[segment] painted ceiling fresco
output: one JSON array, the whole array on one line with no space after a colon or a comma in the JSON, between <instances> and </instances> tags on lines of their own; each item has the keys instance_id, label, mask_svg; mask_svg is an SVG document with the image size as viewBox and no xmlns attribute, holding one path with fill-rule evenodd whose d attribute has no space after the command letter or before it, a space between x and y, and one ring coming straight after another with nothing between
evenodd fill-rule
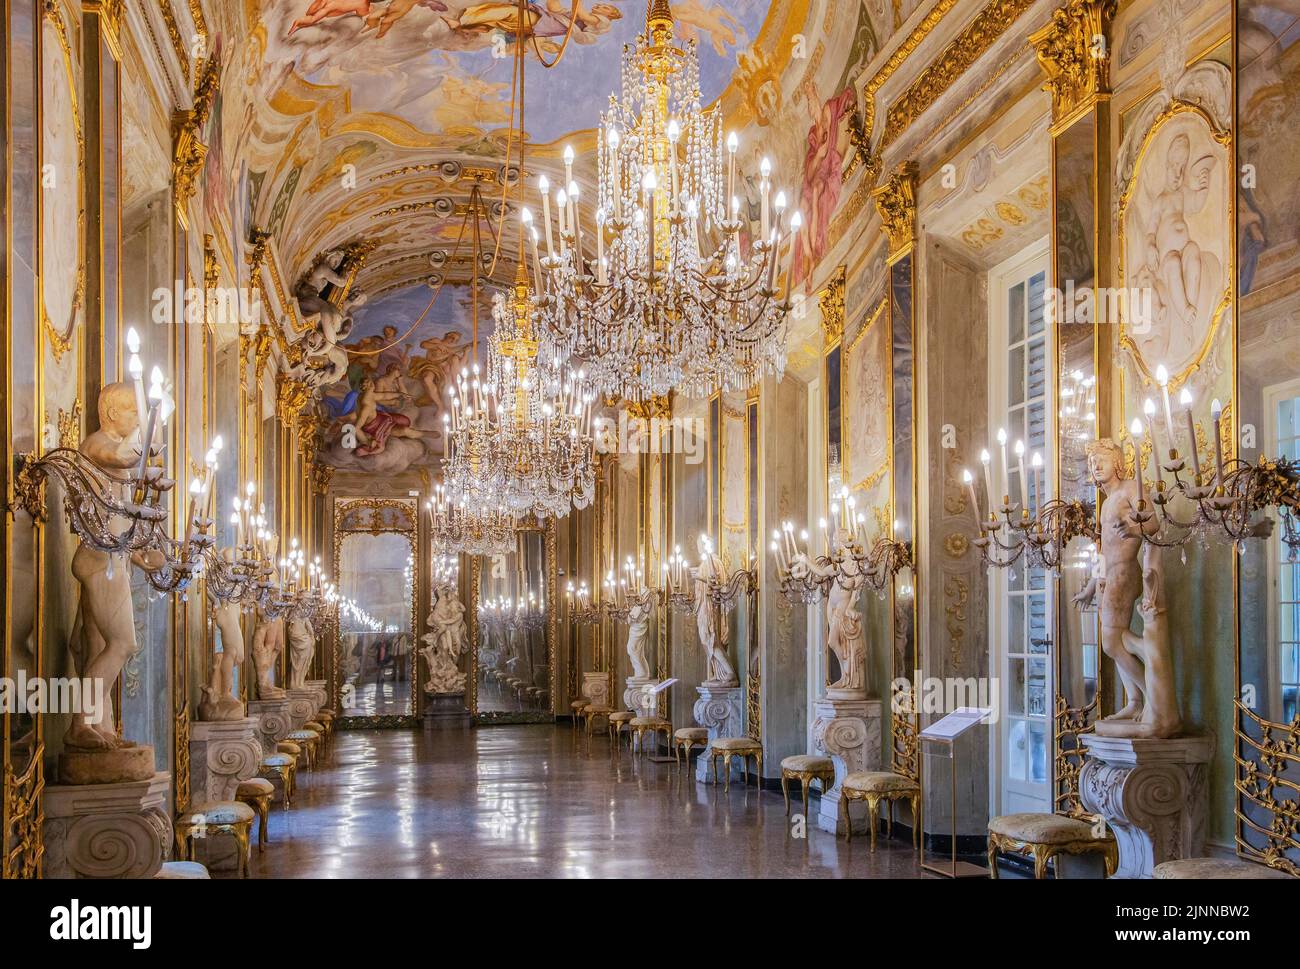
<instances>
[{"instance_id":1,"label":"painted ceiling fresco","mask_svg":"<svg viewBox=\"0 0 1300 969\"><path fill-rule=\"evenodd\" d=\"M293 285L322 256L363 240L374 247L353 285L368 298L355 312L348 347L388 349L353 356L347 377L321 394L331 422L327 459L341 467L390 472L432 462L440 452L441 398L434 385L460 366L473 330L468 285L473 267L465 206L476 187L504 241L515 238L517 147L509 152L514 43L525 40L525 190L545 171L556 182L566 142L580 151L574 177L589 184L595 173L587 158L600 110L619 86L622 50L645 27L645 0L530 2L521 28L517 2L479 3L453 0L245 0L225 7L218 50L226 71L210 131L205 203L214 222L228 229L235 250L255 226L269 231L285 274ZM819 4L813 0L686 0L672 4L679 38L697 41L704 100L719 100L729 126L742 130L742 166L753 169L769 155L809 224L796 269L796 284L810 285L850 166L849 122L856 105L851 85L888 38L913 14L922 0L865 0ZM385 381L379 411L398 410L402 418L377 450L344 446L339 432L357 412L361 380ZM492 282L501 287L513 277L514 243L503 241ZM480 300L480 327L490 324L489 295ZM558 56L572 16L570 39L557 66L544 67ZM437 284L443 284L435 305L427 306ZM496 250L486 228L484 248ZM401 339L382 340L387 327Z\"/></svg>"}]
</instances>

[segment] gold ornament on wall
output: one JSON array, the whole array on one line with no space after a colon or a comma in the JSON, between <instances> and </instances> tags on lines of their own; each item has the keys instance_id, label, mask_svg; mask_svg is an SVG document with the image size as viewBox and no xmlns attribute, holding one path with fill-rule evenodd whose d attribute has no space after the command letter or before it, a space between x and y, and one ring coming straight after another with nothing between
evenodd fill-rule
<instances>
[{"instance_id":1,"label":"gold ornament on wall","mask_svg":"<svg viewBox=\"0 0 1300 969\"><path fill-rule=\"evenodd\" d=\"M911 252L916 236L916 196L917 164L911 160L899 165L884 183L872 192L888 242L889 259L891 263Z\"/></svg>"},{"instance_id":2,"label":"gold ornament on wall","mask_svg":"<svg viewBox=\"0 0 1300 969\"><path fill-rule=\"evenodd\" d=\"M847 269L846 265L839 265L828 281L825 289L821 290L817 295L826 347L830 346L842 338L846 314L846 289Z\"/></svg>"},{"instance_id":3,"label":"gold ornament on wall","mask_svg":"<svg viewBox=\"0 0 1300 969\"><path fill-rule=\"evenodd\" d=\"M1109 91L1109 29L1117 8L1117 0L1070 0L1066 5L1055 11L1049 24L1029 37L1047 79L1044 89L1051 94L1053 121L1058 124Z\"/></svg>"}]
</instances>

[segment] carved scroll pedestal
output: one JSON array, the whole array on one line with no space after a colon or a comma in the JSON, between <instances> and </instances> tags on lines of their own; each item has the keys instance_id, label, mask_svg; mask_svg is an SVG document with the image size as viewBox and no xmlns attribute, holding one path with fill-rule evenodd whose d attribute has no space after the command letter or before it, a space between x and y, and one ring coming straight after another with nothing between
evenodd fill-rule
<instances>
[{"instance_id":1,"label":"carved scroll pedestal","mask_svg":"<svg viewBox=\"0 0 1300 969\"><path fill-rule=\"evenodd\" d=\"M583 674L582 695L587 698L593 707L598 710L611 710L611 678L608 673L588 672Z\"/></svg>"},{"instance_id":2,"label":"carved scroll pedestal","mask_svg":"<svg viewBox=\"0 0 1300 969\"><path fill-rule=\"evenodd\" d=\"M48 878L152 878L170 856L173 840L170 806L170 774L160 771L147 780L112 784L47 786L43 792L44 824L44 876Z\"/></svg>"},{"instance_id":3,"label":"carved scroll pedestal","mask_svg":"<svg viewBox=\"0 0 1300 969\"><path fill-rule=\"evenodd\" d=\"M425 713L422 718L424 730L464 729L471 726L471 715L466 705L464 693L433 693L426 691Z\"/></svg>"},{"instance_id":4,"label":"carved scroll pedestal","mask_svg":"<svg viewBox=\"0 0 1300 969\"><path fill-rule=\"evenodd\" d=\"M1120 859L1115 878L1151 878L1154 867L1163 862L1202 855L1208 817L1207 766L1213 755L1214 741L1209 737L1193 737L1162 740L1100 737L1086 734L1082 739L1090 754L1080 776L1080 795L1084 809L1103 816L1117 839Z\"/></svg>"},{"instance_id":5,"label":"carved scroll pedestal","mask_svg":"<svg viewBox=\"0 0 1300 969\"><path fill-rule=\"evenodd\" d=\"M293 729L289 712L290 702L288 698L281 699L257 700L248 701L247 710L249 717L257 721L257 732L264 756L276 753L276 745Z\"/></svg>"},{"instance_id":6,"label":"carved scroll pedestal","mask_svg":"<svg viewBox=\"0 0 1300 969\"><path fill-rule=\"evenodd\" d=\"M314 717L318 708L315 690L308 688L294 688L288 690L288 711L293 730L301 729L303 725Z\"/></svg>"},{"instance_id":7,"label":"carved scroll pedestal","mask_svg":"<svg viewBox=\"0 0 1300 969\"><path fill-rule=\"evenodd\" d=\"M306 687L315 693L315 707L313 711L313 718L321 709L328 707L328 690L325 680L305 680Z\"/></svg>"},{"instance_id":8,"label":"carved scroll pedestal","mask_svg":"<svg viewBox=\"0 0 1300 969\"><path fill-rule=\"evenodd\" d=\"M813 738L815 752L831 757L835 770L835 785L820 796L817 820L818 829L839 834L842 823L839 808L841 783L848 773L880 769L882 740L881 701L861 699L834 699L823 697L814 704ZM867 833L868 825L864 811L852 820L854 833Z\"/></svg>"},{"instance_id":9,"label":"carved scroll pedestal","mask_svg":"<svg viewBox=\"0 0 1300 969\"><path fill-rule=\"evenodd\" d=\"M647 693L647 689L658 685L660 680L653 678L627 677L625 682L626 686L623 696L624 709L634 711L640 716L655 716L658 710L657 694Z\"/></svg>"},{"instance_id":10,"label":"carved scroll pedestal","mask_svg":"<svg viewBox=\"0 0 1300 969\"><path fill-rule=\"evenodd\" d=\"M693 714L696 724L707 729L710 742L717 738L737 738L745 736L744 711L744 690L738 686L717 686L704 685L696 687L698 698L693 708ZM697 758L696 767L697 780L702 782L709 778L711 758L706 750ZM740 758L732 758L732 781L744 778L743 763Z\"/></svg>"},{"instance_id":11,"label":"carved scroll pedestal","mask_svg":"<svg viewBox=\"0 0 1300 969\"><path fill-rule=\"evenodd\" d=\"M238 783L256 775L264 754L256 716L235 721L194 722L191 726L190 755L190 780L192 802L199 806L213 802L233 800Z\"/></svg>"}]
</instances>

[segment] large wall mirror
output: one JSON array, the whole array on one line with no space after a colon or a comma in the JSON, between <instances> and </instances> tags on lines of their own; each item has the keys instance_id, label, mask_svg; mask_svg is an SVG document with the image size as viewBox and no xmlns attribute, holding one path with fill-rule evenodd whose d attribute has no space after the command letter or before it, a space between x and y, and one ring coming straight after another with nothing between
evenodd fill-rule
<instances>
[{"instance_id":1,"label":"large wall mirror","mask_svg":"<svg viewBox=\"0 0 1300 969\"><path fill-rule=\"evenodd\" d=\"M339 591L345 603L338 620L335 654L340 672L340 702L347 726L413 726L416 709L416 580L420 573L415 502L398 499L361 498L336 500L334 537Z\"/></svg>"},{"instance_id":2,"label":"large wall mirror","mask_svg":"<svg viewBox=\"0 0 1300 969\"><path fill-rule=\"evenodd\" d=\"M557 575L555 522L542 529L517 532L515 549L509 553L474 558L471 570L471 614L470 633L473 645L470 684L470 709L477 723L553 723L556 686L556 598Z\"/></svg>"}]
</instances>

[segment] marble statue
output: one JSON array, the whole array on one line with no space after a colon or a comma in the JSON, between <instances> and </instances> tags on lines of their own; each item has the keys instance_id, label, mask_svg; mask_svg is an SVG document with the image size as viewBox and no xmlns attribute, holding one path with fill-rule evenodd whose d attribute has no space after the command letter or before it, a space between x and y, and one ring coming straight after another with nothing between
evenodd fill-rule
<instances>
[{"instance_id":1,"label":"marble statue","mask_svg":"<svg viewBox=\"0 0 1300 969\"><path fill-rule=\"evenodd\" d=\"M626 648L633 670L633 678L638 680L651 678L649 662L646 654L648 642L649 623L654 607L654 598L650 595L633 602L629 610L627 622L628 632Z\"/></svg>"},{"instance_id":2,"label":"marble statue","mask_svg":"<svg viewBox=\"0 0 1300 969\"><path fill-rule=\"evenodd\" d=\"M314 629L310 619L295 612L288 621L289 668L289 688L297 690L306 689L306 681L316 649L316 639Z\"/></svg>"},{"instance_id":3,"label":"marble statue","mask_svg":"<svg viewBox=\"0 0 1300 969\"><path fill-rule=\"evenodd\" d=\"M861 699L866 697L866 646L865 635L857 605L865 580L848 553L853 538L847 529L839 528L834 535L834 553L843 557L845 564L841 578L831 583L826 602L827 628L827 646L837 660L840 673L839 679L828 685L826 695L835 699ZM823 568L800 552L793 558L791 572L797 579L811 573L821 576L831 575L835 570L829 567Z\"/></svg>"},{"instance_id":4,"label":"marble statue","mask_svg":"<svg viewBox=\"0 0 1300 969\"><path fill-rule=\"evenodd\" d=\"M285 633L283 620L270 618L259 608L256 613L257 618L252 641L252 656L257 678L258 698L264 700L285 698L286 691L275 684L275 672L279 655L284 651ZM278 542L277 536L271 534L267 539L267 558L274 563ZM278 583L278 572L273 568L269 580L274 584Z\"/></svg>"},{"instance_id":5,"label":"marble statue","mask_svg":"<svg viewBox=\"0 0 1300 969\"><path fill-rule=\"evenodd\" d=\"M81 541L70 566L80 588L77 616L70 645L79 677L103 684L104 703L74 713L63 744L72 751L109 751L136 745L117 735L112 704L113 689L128 659L135 653L137 644L130 571L127 563ZM137 468L140 462L139 419L134 386L128 382L106 384L100 392L98 403L99 429L84 438L79 452L96 465L116 475ZM149 550L131 554L131 562L148 572L164 565L160 552ZM131 498L123 492L127 485L111 484L107 487L119 498ZM120 517L111 523L119 531L127 526Z\"/></svg>"},{"instance_id":6,"label":"marble statue","mask_svg":"<svg viewBox=\"0 0 1300 969\"><path fill-rule=\"evenodd\" d=\"M1140 498L1147 499L1146 510L1153 511L1149 498L1141 492L1138 481L1123 476L1123 456L1120 448L1111 438L1089 443L1087 453L1092 480L1106 494L1098 516L1101 536L1099 571L1074 598L1075 605L1085 608L1097 601L1100 618L1102 650L1116 665L1128 701L1123 708L1095 724L1099 736L1138 738L1171 738L1177 736L1182 726L1175 689L1160 549L1142 540L1142 527L1153 533L1159 526L1154 514L1144 527L1134 522L1131 517ZM1141 637L1132 633L1130 629L1135 606L1144 623Z\"/></svg>"},{"instance_id":7,"label":"marble statue","mask_svg":"<svg viewBox=\"0 0 1300 969\"><path fill-rule=\"evenodd\" d=\"M459 599L453 585L444 582L436 591L437 598L428 620L431 631L422 637L427 646L420 651L428 665L429 677L425 685L426 692L436 694L457 694L465 692L467 675L458 669L459 658L468 650L467 628L464 616L465 608Z\"/></svg>"},{"instance_id":8,"label":"marble statue","mask_svg":"<svg viewBox=\"0 0 1300 969\"><path fill-rule=\"evenodd\" d=\"M342 291L347 289L348 281L336 271L330 261L342 258L336 253L322 258L298 283L294 294L304 319L315 316L317 322L304 338L307 384L312 387L325 387L342 380L348 372L348 355L342 344L351 332L352 324L351 310L365 303L365 293L350 294L343 304L336 306L324 296L325 286L332 286Z\"/></svg>"},{"instance_id":9,"label":"marble statue","mask_svg":"<svg viewBox=\"0 0 1300 969\"><path fill-rule=\"evenodd\" d=\"M244 719L245 706L236 691L236 672L244 660L245 646L240 620L241 606L236 602L212 602L213 621L220 635L222 651L213 655L208 683L201 688L203 696L197 709L200 721L228 721ZM234 549L225 549L222 555L233 562Z\"/></svg>"},{"instance_id":10,"label":"marble statue","mask_svg":"<svg viewBox=\"0 0 1300 969\"><path fill-rule=\"evenodd\" d=\"M695 609L699 639L707 657L706 684L716 686L738 686L737 674L728 657L729 628L726 622L721 620L721 610L708 594L709 582L721 583L725 581L726 576L722 560L713 550L706 536L701 535L697 541L697 550L700 556L700 564L695 574L694 587Z\"/></svg>"}]
</instances>

